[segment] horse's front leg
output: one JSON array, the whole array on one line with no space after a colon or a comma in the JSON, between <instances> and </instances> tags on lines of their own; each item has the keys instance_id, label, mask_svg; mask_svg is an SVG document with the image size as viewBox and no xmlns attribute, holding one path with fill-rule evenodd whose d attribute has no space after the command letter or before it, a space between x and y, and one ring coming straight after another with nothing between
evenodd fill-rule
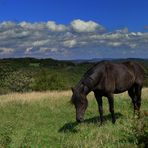
<instances>
[{"instance_id":1,"label":"horse's front leg","mask_svg":"<svg viewBox=\"0 0 148 148\"><path fill-rule=\"evenodd\" d=\"M95 97L97 101L98 105L98 110L99 110L101 125L103 122L103 111L102 100L102 96L101 96L97 93L95 91L94 95L95 93Z\"/></svg>"},{"instance_id":2,"label":"horse's front leg","mask_svg":"<svg viewBox=\"0 0 148 148\"><path fill-rule=\"evenodd\" d=\"M109 109L111 113L112 119L112 123L114 124L116 120L115 118L114 109L114 99L113 94L110 94L107 96L109 104Z\"/></svg>"}]
</instances>

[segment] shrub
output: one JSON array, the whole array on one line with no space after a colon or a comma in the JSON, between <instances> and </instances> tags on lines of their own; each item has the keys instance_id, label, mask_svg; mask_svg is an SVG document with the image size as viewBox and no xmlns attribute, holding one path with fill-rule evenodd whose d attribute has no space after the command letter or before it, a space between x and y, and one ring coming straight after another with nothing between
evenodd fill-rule
<instances>
[{"instance_id":1,"label":"shrub","mask_svg":"<svg viewBox=\"0 0 148 148\"><path fill-rule=\"evenodd\" d=\"M5 78L5 86L11 90L14 91L18 92L22 92L31 91L31 85L33 81L32 75L30 71L24 70L17 70L19 71L12 72L6 80Z\"/></svg>"},{"instance_id":2,"label":"shrub","mask_svg":"<svg viewBox=\"0 0 148 148\"><path fill-rule=\"evenodd\" d=\"M53 90L61 90L66 88L66 83L64 83L63 79L60 74L58 74L54 72L49 73L47 70L43 69L36 75L36 76L34 81L32 85L32 89L36 91L40 91Z\"/></svg>"}]
</instances>

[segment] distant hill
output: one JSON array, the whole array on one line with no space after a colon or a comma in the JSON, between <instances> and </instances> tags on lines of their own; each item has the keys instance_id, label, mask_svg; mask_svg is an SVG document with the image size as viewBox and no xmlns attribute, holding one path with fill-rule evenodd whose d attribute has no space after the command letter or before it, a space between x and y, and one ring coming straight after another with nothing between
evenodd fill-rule
<instances>
[{"instance_id":1,"label":"distant hill","mask_svg":"<svg viewBox=\"0 0 148 148\"><path fill-rule=\"evenodd\" d=\"M106 58L94 58L92 59L83 59L69 60L70 61L74 63L83 63L87 62L94 63L104 60L115 61L119 61L119 62L131 60L132 61L146 62L148 62L148 59L133 58L128 58L120 59Z\"/></svg>"},{"instance_id":2,"label":"distant hill","mask_svg":"<svg viewBox=\"0 0 148 148\"><path fill-rule=\"evenodd\" d=\"M87 63L85 62L90 63L88 62L93 63L94 63L104 60L114 61L117 62L115 61L119 62L131 60L132 61L143 62L148 63L148 59L136 58L125 58L121 59L105 58L100 58L86 59L82 59L66 60L58 60L50 58L42 59L38 59L30 57L25 57L27 58L8 58L0 59L0 62L13 62L18 63L16 62L27 63L25 64L33 62L34 63L47 63L47 62L54 65L58 63L64 63L68 64L75 63Z\"/></svg>"},{"instance_id":3,"label":"distant hill","mask_svg":"<svg viewBox=\"0 0 148 148\"><path fill-rule=\"evenodd\" d=\"M136 61L140 63L144 66L146 75L145 76L144 86L148 86L148 59L102 59L74 60L57 60L49 58L47 59L24 58L9 58L7 59L0 59L0 94L17 91L18 92L35 91L56 90L70 89L73 86L79 81L82 76L93 64L102 60L108 60L116 62L120 62L129 60Z\"/></svg>"}]
</instances>

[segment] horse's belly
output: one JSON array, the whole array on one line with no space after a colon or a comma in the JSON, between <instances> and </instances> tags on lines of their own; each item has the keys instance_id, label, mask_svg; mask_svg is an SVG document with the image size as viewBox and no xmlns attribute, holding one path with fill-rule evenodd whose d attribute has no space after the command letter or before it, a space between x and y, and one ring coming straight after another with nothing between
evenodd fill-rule
<instances>
[{"instance_id":1,"label":"horse's belly","mask_svg":"<svg viewBox=\"0 0 148 148\"><path fill-rule=\"evenodd\" d=\"M115 94L124 92L130 89L133 84L134 83L130 82L129 83L122 85L116 85L114 92Z\"/></svg>"},{"instance_id":2,"label":"horse's belly","mask_svg":"<svg viewBox=\"0 0 148 148\"><path fill-rule=\"evenodd\" d=\"M135 80L135 78L133 74L129 72L127 73L128 72L124 73L123 74L118 76L116 79L115 84L115 88L114 93L121 93L126 91L130 89L133 84Z\"/></svg>"},{"instance_id":3,"label":"horse's belly","mask_svg":"<svg viewBox=\"0 0 148 148\"><path fill-rule=\"evenodd\" d=\"M124 89L120 88L122 89L118 88L120 89L115 89L114 94L122 93L128 90L129 89Z\"/></svg>"}]
</instances>

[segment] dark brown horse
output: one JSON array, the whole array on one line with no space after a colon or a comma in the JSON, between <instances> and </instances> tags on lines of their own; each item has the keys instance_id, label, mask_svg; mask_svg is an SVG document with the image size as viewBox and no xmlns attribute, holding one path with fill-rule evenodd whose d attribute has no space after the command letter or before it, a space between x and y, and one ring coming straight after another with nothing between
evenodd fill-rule
<instances>
[{"instance_id":1,"label":"dark brown horse","mask_svg":"<svg viewBox=\"0 0 148 148\"><path fill-rule=\"evenodd\" d=\"M103 117L102 96L104 96L108 98L109 105L109 109L111 113L112 118L112 122L115 123L114 106L114 99L113 94L121 93L127 91L132 100L134 108L134 112L136 111L140 112L141 100L141 92L143 84L144 76L144 71L143 67L139 64L135 62L129 61L121 63L115 63L108 61L101 61L88 70L84 75L77 85L73 88L72 89L73 94L71 100L74 105L75 105L76 111L76 118L77 122L82 122L85 111L88 105L88 102L86 96L92 91L93 91L98 104L98 109L99 109L101 124L103 120Z\"/></svg>"}]
</instances>

